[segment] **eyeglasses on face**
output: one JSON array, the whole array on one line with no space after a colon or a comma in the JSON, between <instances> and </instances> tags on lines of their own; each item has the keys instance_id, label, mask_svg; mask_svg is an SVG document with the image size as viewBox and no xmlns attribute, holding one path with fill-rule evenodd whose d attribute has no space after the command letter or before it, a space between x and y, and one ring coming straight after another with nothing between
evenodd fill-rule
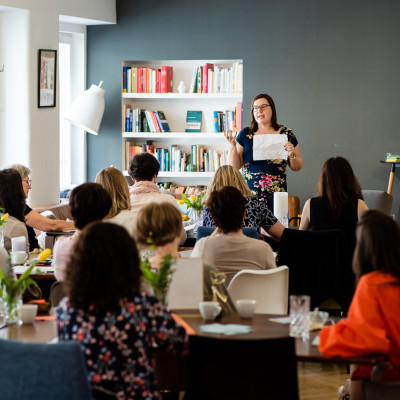
<instances>
[{"instance_id":1,"label":"eyeglasses on face","mask_svg":"<svg viewBox=\"0 0 400 400\"><path fill-rule=\"evenodd\" d=\"M26 182L30 187L32 184L32 180L30 179L26 179L28 180L23 180L23 182Z\"/></svg>"},{"instance_id":2,"label":"eyeglasses on face","mask_svg":"<svg viewBox=\"0 0 400 400\"><path fill-rule=\"evenodd\" d=\"M253 106L253 111L261 110L261 111L268 107L270 107L270 105L268 104L263 104L259 106Z\"/></svg>"}]
</instances>

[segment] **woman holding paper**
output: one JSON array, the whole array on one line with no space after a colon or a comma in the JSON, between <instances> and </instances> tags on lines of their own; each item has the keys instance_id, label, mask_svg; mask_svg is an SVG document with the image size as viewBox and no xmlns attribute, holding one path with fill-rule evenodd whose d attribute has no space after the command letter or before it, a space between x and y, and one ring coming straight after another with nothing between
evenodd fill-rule
<instances>
[{"instance_id":1,"label":"woman holding paper","mask_svg":"<svg viewBox=\"0 0 400 400\"><path fill-rule=\"evenodd\" d=\"M291 130L277 123L276 109L272 98L266 94L260 94L254 98L252 105L250 126L243 129L237 136L230 131L225 132L225 136L230 145L228 156L229 164L238 169L243 168L243 174L253 194L257 195L259 199L266 201L269 208L273 211L273 192L282 191L287 191L286 180L286 165L296 172L302 168L303 162L300 153L297 139Z\"/></svg>"}]
</instances>

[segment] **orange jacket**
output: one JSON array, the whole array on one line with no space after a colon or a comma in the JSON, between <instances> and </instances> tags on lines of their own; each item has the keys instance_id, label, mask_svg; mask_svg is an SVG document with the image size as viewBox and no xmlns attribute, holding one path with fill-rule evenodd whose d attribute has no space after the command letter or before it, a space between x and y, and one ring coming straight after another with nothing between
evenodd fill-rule
<instances>
[{"instance_id":1,"label":"orange jacket","mask_svg":"<svg viewBox=\"0 0 400 400\"><path fill-rule=\"evenodd\" d=\"M347 319L341 320L335 325L324 328L320 333L319 350L325 357L329 358L334 356L349 357L363 356L369 354L384 354L388 356L393 365L400 369L400 282L390 274L374 271L361 277L350 306Z\"/></svg>"}]
</instances>

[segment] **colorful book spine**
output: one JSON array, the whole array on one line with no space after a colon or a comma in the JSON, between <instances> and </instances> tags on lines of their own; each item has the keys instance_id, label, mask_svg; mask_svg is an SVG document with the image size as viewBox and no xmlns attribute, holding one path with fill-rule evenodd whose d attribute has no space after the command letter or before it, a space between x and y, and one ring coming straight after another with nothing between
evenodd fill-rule
<instances>
[{"instance_id":1,"label":"colorful book spine","mask_svg":"<svg viewBox=\"0 0 400 400\"><path fill-rule=\"evenodd\" d=\"M161 93L168 93L172 92L173 76L173 68L169 66L162 66L161 69Z\"/></svg>"},{"instance_id":2,"label":"colorful book spine","mask_svg":"<svg viewBox=\"0 0 400 400\"><path fill-rule=\"evenodd\" d=\"M202 115L202 111L194 111L188 110L187 113L186 123L185 128L185 132L200 132L201 130Z\"/></svg>"},{"instance_id":3,"label":"colorful book spine","mask_svg":"<svg viewBox=\"0 0 400 400\"><path fill-rule=\"evenodd\" d=\"M138 93L144 93L143 86L143 68L139 68L137 69L138 77Z\"/></svg>"},{"instance_id":4,"label":"colorful book spine","mask_svg":"<svg viewBox=\"0 0 400 400\"><path fill-rule=\"evenodd\" d=\"M195 67L193 71L191 83L189 91L189 93L197 93L197 80L198 68L200 67Z\"/></svg>"},{"instance_id":5,"label":"colorful book spine","mask_svg":"<svg viewBox=\"0 0 400 400\"><path fill-rule=\"evenodd\" d=\"M168 123L164 112L162 111L156 111L156 115L160 124L162 132L170 132L170 128Z\"/></svg>"},{"instance_id":6,"label":"colorful book spine","mask_svg":"<svg viewBox=\"0 0 400 400\"><path fill-rule=\"evenodd\" d=\"M213 114L214 130L215 133L220 132L219 128L219 124L218 111L214 111Z\"/></svg>"},{"instance_id":7,"label":"colorful book spine","mask_svg":"<svg viewBox=\"0 0 400 400\"><path fill-rule=\"evenodd\" d=\"M124 66L123 69L123 83L122 85L123 93L127 93L127 89L128 77L127 78L128 68L130 67Z\"/></svg>"}]
</instances>

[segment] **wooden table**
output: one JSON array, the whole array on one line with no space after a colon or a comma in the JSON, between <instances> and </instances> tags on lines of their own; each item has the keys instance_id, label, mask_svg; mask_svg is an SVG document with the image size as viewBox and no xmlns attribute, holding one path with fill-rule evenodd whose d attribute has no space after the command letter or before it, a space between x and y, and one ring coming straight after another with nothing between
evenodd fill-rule
<instances>
[{"instance_id":1,"label":"wooden table","mask_svg":"<svg viewBox=\"0 0 400 400\"><path fill-rule=\"evenodd\" d=\"M0 329L0 339L8 339L24 341L29 342L46 343L58 336L57 335L57 326L55 320L47 321L36 321L32 324L24 324L20 325L16 324L5 328Z\"/></svg>"},{"instance_id":2,"label":"wooden table","mask_svg":"<svg viewBox=\"0 0 400 400\"><path fill-rule=\"evenodd\" d=\"M283 315L277 315L255 314L252 319L241 319L237 313L229 314L216 321L207 322L194 312L189 314L182 310L177 313L196 331L196 335L203 336L209 336L221 338L228 340L231 339L242 339L246 340L259 339L271 339L289 336L289 325L271 321L270 318L279 318ZM312 345L314 338L318 335L319 331L310 332L310 338L304 342L300 337L295 339L296 355L297 361L305 361L331 363L342 363L349 364L353 363L374 364L386 359L383 355L373 355L358 357L340 358L342 357L326 358L319 352L318 347ZM220 334L214 334L204 333L200 331L200 326L216 323L229 323L247 325L252 327L252 332L247 334L228 336Z\"/></svg>"},{"instance_id":3,"label":"wooden table","mask_svg":"<svg viewBox=\"0 0 400 400\"><path fill-rule=\"evenodd\" d=\"M393 183L395 175L395 171L397 166L400 165L400 162L381 161L380 161L381 163L390 164L391 164L391 168L389 176L388 186L387 193L391 195Z\"/></svg>"}]
</instances>

